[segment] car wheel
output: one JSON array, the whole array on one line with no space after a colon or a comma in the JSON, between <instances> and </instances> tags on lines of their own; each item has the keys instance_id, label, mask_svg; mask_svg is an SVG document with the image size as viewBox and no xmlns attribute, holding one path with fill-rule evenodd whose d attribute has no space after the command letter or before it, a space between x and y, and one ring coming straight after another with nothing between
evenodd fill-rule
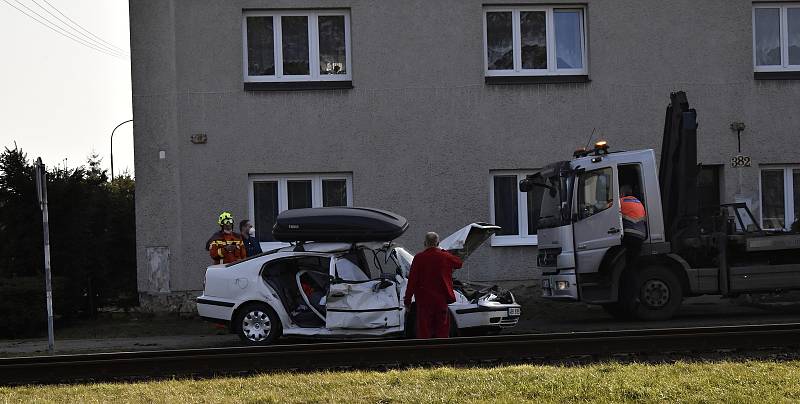
<instances>
[{"instance_id":1,"label":"car wheel","mask_svg":"<svg viewBox=\"0 0 800 404\"><path fill-rule=\"evenodd\" d=\"M650 266L632 274L629 285L624 291L626 296L625 300L627 312L634 318L647 321L664 320L671 318L677 311L682 301L683 295L682 287L678 278L671 270L662 266Z\"/></svg>"},{"instance_id":2,"label":"car wheel","mask_svg":"<svg viewBox=\"0 0 800 404\"><path fill-rule=\"evenodd\" d=\"M277 314L269 305L262 303L252 303L240 308L234 320L234 324L238 335L245 344L252 345L267 345L272 343L279 338L282 333L282 326Z\"/></svg>"}]
</instances>

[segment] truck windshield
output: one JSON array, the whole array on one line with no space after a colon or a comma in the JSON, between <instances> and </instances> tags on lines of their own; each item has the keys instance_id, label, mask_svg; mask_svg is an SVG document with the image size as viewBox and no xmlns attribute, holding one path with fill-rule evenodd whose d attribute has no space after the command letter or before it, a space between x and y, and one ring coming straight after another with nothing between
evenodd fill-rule
<instances>
[{"instance_id":1,"label":"truck windshield","mask_svg":"<svg viewBox=\"0 0 800 404\"><path fill-rule=\"evenodd\" d=\"M536 223L538 229L559 227L569 223L569 209L567 201L569 178L560 176L558 170L544 170L529 176L524 180L529 188L529 192L541 195L541 205L539 217ZM546 177L543 173L550 174Z\"/></svg>"}]
</instances>

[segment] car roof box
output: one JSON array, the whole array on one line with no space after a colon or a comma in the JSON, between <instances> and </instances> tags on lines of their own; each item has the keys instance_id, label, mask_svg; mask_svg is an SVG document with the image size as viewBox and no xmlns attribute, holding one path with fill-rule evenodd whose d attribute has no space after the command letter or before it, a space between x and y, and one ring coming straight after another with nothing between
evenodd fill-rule
<instances>
[{"instance_id":1,"label":"car roof box","mask_svg":"<svg viewBox=\"0 0 800 404\"><path fill-rule=\"evenodd\" d=\"M325 208L311 208L287 210L279 214L273 229L273 235L276 240L286 242L349 242L390 241L396 239L405 232L408 227L408 221L403 217L391 212L372 208L327 207Z\"/></svg>"}]
</instances>

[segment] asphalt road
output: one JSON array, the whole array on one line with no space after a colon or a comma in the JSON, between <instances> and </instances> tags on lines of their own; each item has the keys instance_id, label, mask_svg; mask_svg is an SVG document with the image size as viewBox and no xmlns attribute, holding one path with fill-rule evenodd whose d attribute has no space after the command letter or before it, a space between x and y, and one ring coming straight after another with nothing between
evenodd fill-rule
<instances>
[{"instance_id":1,"label":"asphalt road","mask_svg":"<svg viewBox=\"0 0 800 404\"><path fill-rule=\"evenodd\" d=\"M768 297L763 300L756 299L752 301L742 298L735 300L707 296L687 299L676 317L668 321L648 322L630 322L614 320L599 307L576 303L557 303L538 300L523 303L523 316L518 326L508 333L533 333L637 329L780 323L800 322L800 302L775 300ZM170 349L181 349L238 346L240 342L235 335L210 333L206 335L155 336L133 338L103 338L56 340L57 354L75 353L134 351ZM47 346L45 338L28 340L10 340L0 341L0 357L45 355ZM308 342L308 340L288 339L284 343Z\"/></svg>"},{"instance_id":2,"label":"asphalt road","mask_svg":"<svg viewBox=\"0 0 800 404\"><path fill-rule=\"evenodd\" d=\"M750 303L729 300L711 296L686 299L677 315L671 320L649 322L616 320L606 313L602 308L579 303L564 303L552 306L548 304L548 308L552 310L553 315L539 315L533 318L523 318L518 326L513 332L557 332L614 330L656 328L692 327L755 324L788 323L800 321L800 303L786 302Z\"/></svg>"}]
</instances>

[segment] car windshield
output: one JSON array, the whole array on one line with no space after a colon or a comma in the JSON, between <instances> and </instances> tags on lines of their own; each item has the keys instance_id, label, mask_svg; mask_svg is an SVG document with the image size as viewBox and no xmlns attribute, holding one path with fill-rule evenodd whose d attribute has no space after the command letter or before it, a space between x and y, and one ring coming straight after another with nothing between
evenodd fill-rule
<instances>
[{"instance_id":1,"label":"car windshield","mask_svg":"<svg viewBox=\"0 0 800 404\"><path fill-rule=\"evenodd\" d=\"M537 229L560 227L569 223L568 189L571 183L571 177L566 177L561 174L558 169L549 168L528 177L529 183L535 187L542 188L540 213L537 222Z\"/></svg>"}]
</instances>

